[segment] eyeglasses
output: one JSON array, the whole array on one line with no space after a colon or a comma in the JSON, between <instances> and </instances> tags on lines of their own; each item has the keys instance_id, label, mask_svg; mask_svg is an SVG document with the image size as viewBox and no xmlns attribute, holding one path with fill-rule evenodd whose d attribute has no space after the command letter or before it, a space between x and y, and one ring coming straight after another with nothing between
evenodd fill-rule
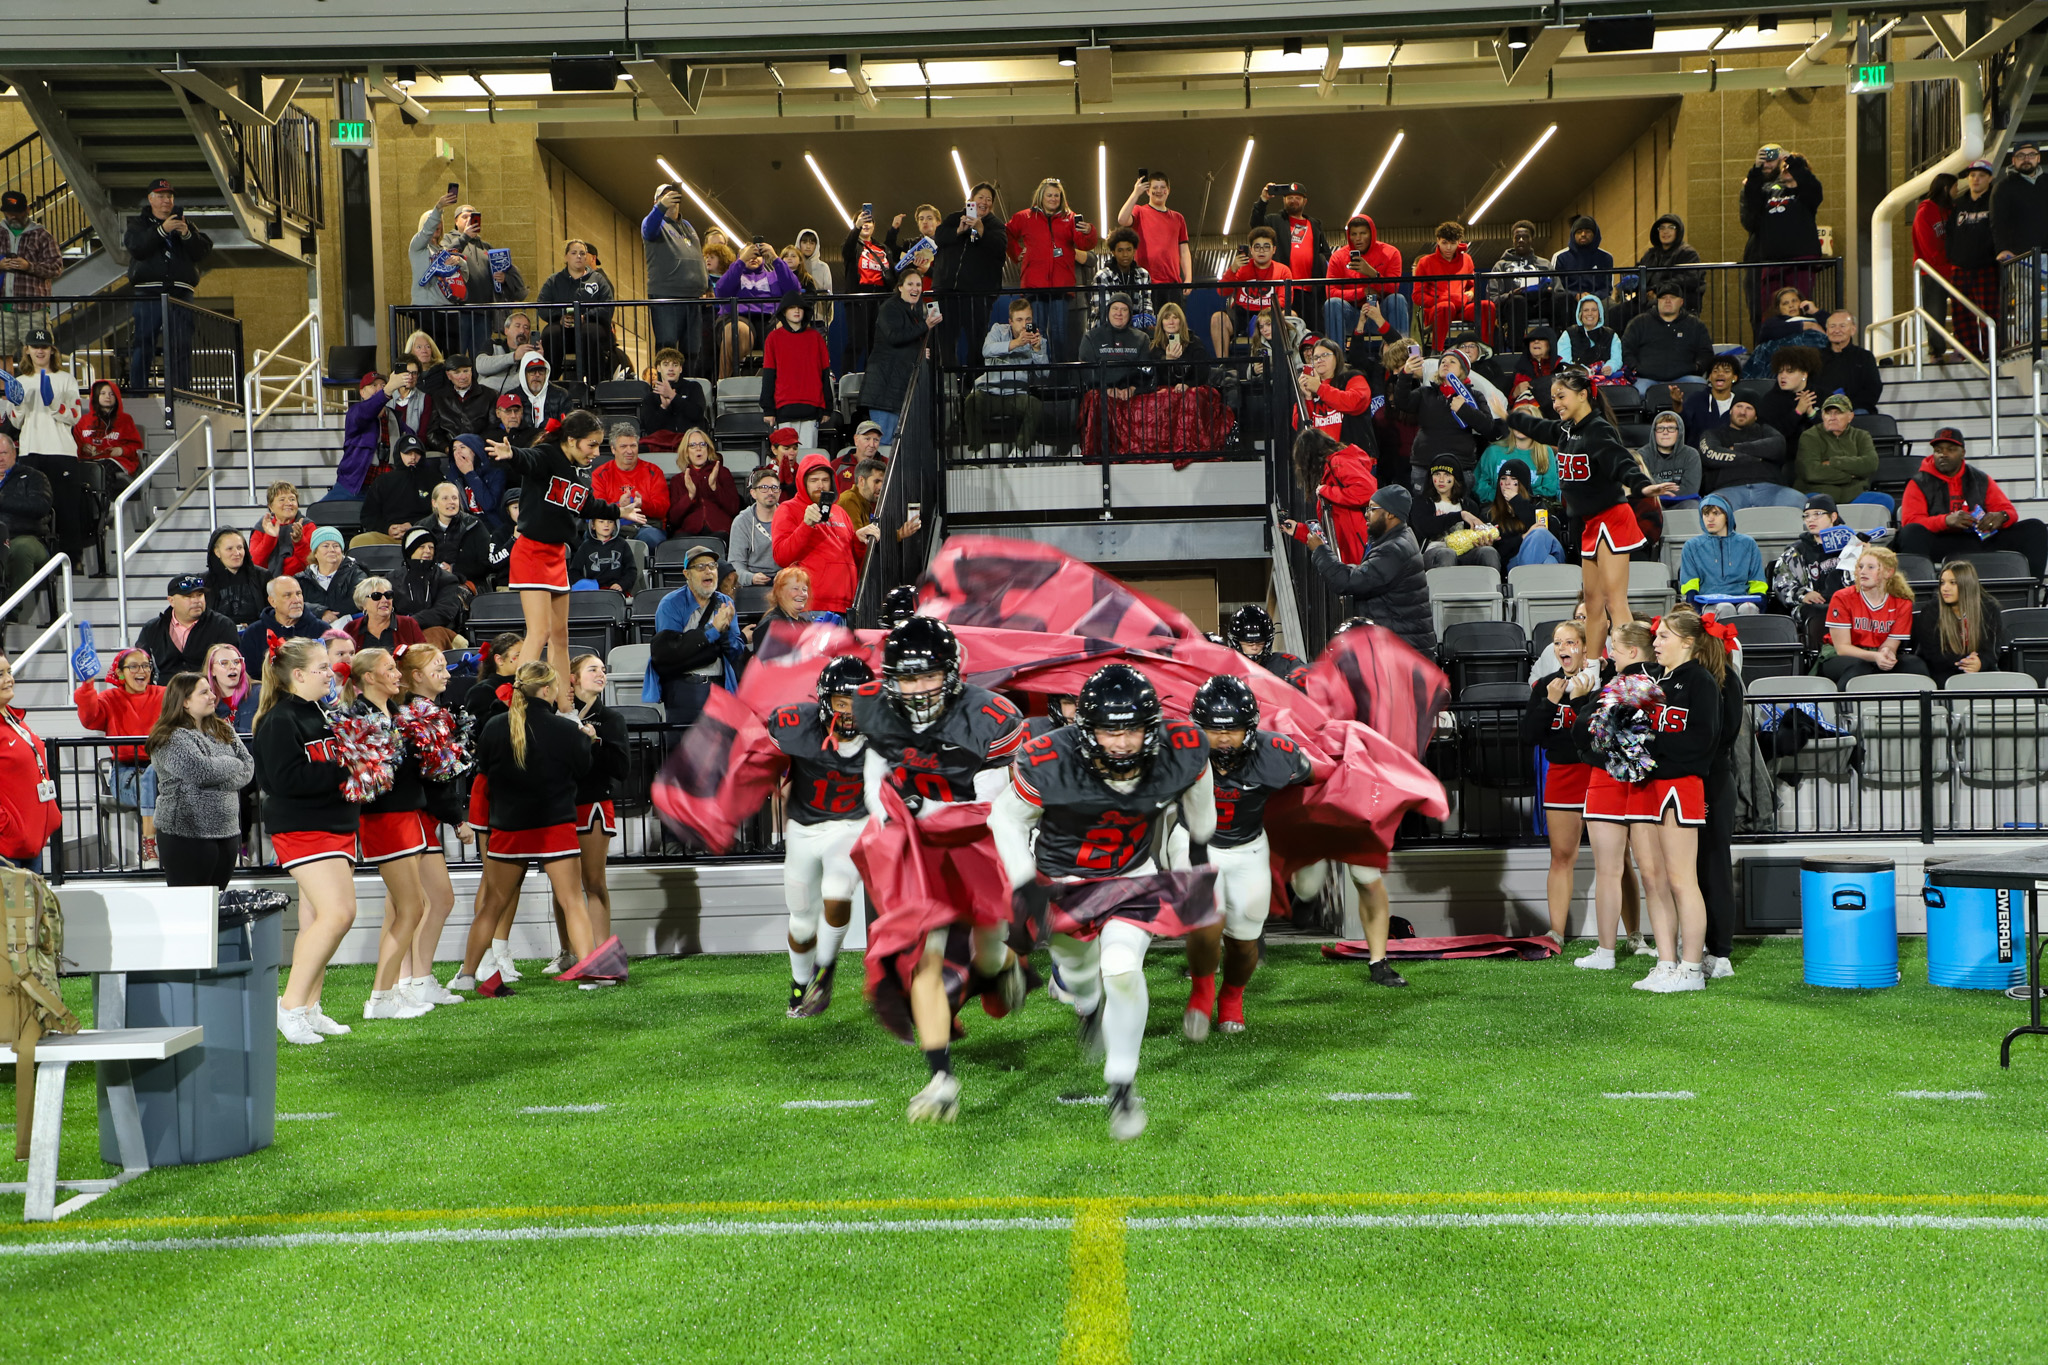
<instances>
[{"instance_id":1,"label":"eyeglasses","mask_svg":"<svg viewBox=\"0 0 2048 1365\"><path fill-rule=\"evenodd\" d=\"M372 592L367 595L367 600L372 601L389 601L393 599L393 594L389 592Z\"/></svg>"},{"instance_id":2,"label":"eyeglasses","mask_svg":"<svg viewBox=\"0 0 2048 1365\"><path fill-rule=\"evenodd\" d=\"M122 666L122 671L128 673L148 674L151 670L151 666L147 663L135 663Z\"/></svg>"}]
</instances>

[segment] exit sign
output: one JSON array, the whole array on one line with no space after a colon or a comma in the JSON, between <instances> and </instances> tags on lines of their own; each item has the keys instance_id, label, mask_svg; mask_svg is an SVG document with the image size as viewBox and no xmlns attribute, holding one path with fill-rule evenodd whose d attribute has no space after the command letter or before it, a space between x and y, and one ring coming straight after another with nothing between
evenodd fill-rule
<instances>
[{"instance_id":1,"label":"exit sign","mask_svg":"<svg viewBox=\"0 0 2048 1365\"><path fill-rule=\"evenodd\" d=\"M370 148L372 125L366 121L337 121L332 124L333 130L329 145L337 147L364 149Z\"/></svg>"},{"instance_id":2,"label":"exit sign","mask_svg":"<svg viewBox=\"0 0 2048 1365\"><path fill-rule=\"evenodd\" d=\"M1893 83L1892 70L1888 63L1859 64L1853 68L1851 87L1852 93L1871 93L1889 90Z\"/></svg>"}]
</instances>

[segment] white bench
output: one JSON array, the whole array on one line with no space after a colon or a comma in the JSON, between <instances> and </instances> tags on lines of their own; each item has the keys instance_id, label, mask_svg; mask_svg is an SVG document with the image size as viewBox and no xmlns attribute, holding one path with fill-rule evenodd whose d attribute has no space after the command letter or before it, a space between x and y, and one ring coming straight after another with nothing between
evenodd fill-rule
<instances>
[{"instance_id":1,"label":"white bench","mask_svg":"<svg viewBox=\"0 0 2048 1365\"><path fill-rule=\"evenodd\" d=\"M163 1060L203 1043L201 1027L124 1028L126 971L210 970L218 966L218 893L212 888L163 888L143 884L74 882L57 888L65 919L65 974L101 974L96 1028L73 1035L46 1035L35 1044L36 1090L27 1181L0 1183L0 1192L25 1194L25 1221L55 1221L149 1170L129 1064ZM57 1176L67 1070L76 1061L106 1066L107 1105L123 1170L112 1178L61 1181ZM0 1044L0 1064L17 1061L13 1048ZM59 1206L55 1200L59 1186L77 1192Z\"/></svg>"}]
</instances>

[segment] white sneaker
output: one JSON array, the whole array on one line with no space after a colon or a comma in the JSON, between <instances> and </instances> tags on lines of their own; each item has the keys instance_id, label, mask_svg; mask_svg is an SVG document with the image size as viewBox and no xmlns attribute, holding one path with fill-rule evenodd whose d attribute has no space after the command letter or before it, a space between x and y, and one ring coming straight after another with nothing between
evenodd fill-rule
<instances>
[{"instance_id":1,"label":"white sneaker","mask_svg":"<svg viewBox=\"0 0 2048 1365\"><path fill-rule=\"evenodd\" d=\"M340 1023L325 1015L318 1004L308 1007L308 1021L314 1031L324 1036L345 1036L352 1032L351 1027Z\"/></svg>"},{"instance_id":2,"label":"white sneaker","mask_svg":"<svg viewBox=\"0 0 2048 1365\"><path fill-rule=\"evenodd\" d=\"M1734 974L1730 959L1705 953L1702 963L1706 979L1720 979L1731 978Z\"/></svg>"},{"instance_id":3,"label":"white sneaker","mask_svg":"<svg viewBox=\"0 0 2048 1365\"><path fill-rule=\"evenodd\" d=\"M1640 933L1629 936L1628 945L1634 956L1657 956L1657 947Z\"/></svg>"},{"instance_id":4,"label":"white sneaker","mask_svg":"<svg viewBox=\"0 0 2048 1365\"><path fill-rule=\"evenodd\" d=\"M459 973L447 983L446 989L451 992L474 992L477 988L477 979L474 975L466 973Z\"/></svg>"},{"instance_id":5,"label":"white sneaker","mask_svg":"<svg viewBox=\"0 0 2048 1365\"><path fill-rule=\"evenodd\" d=\"M494 942L493 955L502 980L508 984L515 983L523 978L518 970L509 947L499 948Z\"/></svg>"},{"instance_id":6,"label":"white sneaker","mask_svg":"<svg viewBox=\"0 0 2048 1365\"><path fill-rule=\"evenodd\" d=\"M367 1020L416 1018L428 1013L432 1006L412 1002L399 990L373 991L365 1005L363 1017Z\"/></svg>"},{"instance_id":7,"label":"white sneaker","mask_svg":"<svg viewBox=\"0 0 2048 1365\"><path fill-rule=\"evenodd\" d=\"M415 978L423 993L423 998L436 1005L449 1005L465 1003L465 998L452 992L433 975Z\"/></svg>"},{"instance_id":8,"label":"white sneaker","mask_svg":"<svg viewBox=\"0 0 2048 1365\"><path fill-rule=\"evenodd\" d=\"M1705 974L1701 963L1681 963L1666 979L1661 993L1700 991L1705 989Z\"/></svg>"},{"instance_id":9,"label":"white sneaker","mask_svg":"<svg viewBox=\"0 0 2048 1365\"><path fill-rule=\"evenodd\" d=\"M960 1083L955 1075L948 1071L933 1075L925 1088L910 1100L907 1113L908 1121L912 1123L929 1122L953 1122L957 1118Z\"/></svg>"},{"instance_id":10,"label":"white sneaker","mask_svg":"<svg viewBox=\"0 0 2048 1365\"><path fill-rule=\"evenodd\" d=\"M1616 956L1614 948L1597 948L1590 953L1575 960L1574 966L1581 969L1600 970L1613 970L1616 965Z\"/></svg>"},{"instance_id":11,"label":"white sneaker","mask_svg":"<svg viewBox=\"0 0 2048 1365\"><path fill-rule=\"evenodd\" d=\"M323 1041L321 1035L313 1029L307 1019L308 1009L287 1009L279 1000L277 1016L279 1032L286 1042L299 1045L317 1044Z\"/></svg>"},{"instance_id":12,"label":"white sneaker","mask_svg":"<svg viewBox=\"0 0 2048 1365\"><path fill-rule=\"evenodd\" d=\"M1550 939L1557 948L1561 951L1564 946L1565 941L1564 936L1554 930L1544 931L1542 936Z\"/></svg>"},{"instance_id":13,"label":"white sneaker","mask_svg":"<svg viewBox=\"0 0 2048 1365\"><path fill-rule=\"evenodd\" d=\"M573 967L577 961L571 949L564 948L550 961L545 969L545 974L549 976L557 976Z\"/></svg>"},{"instance_id":14,"label":"white sneaker","mask_svg":"<svg viewBox=\"0 0 2048 1365\"><path fill-rule=\"evenodd\" d=\"M1677 972L1677 964L1660 960L1650 973L1633 985L1634 989L1661 993L1672 988L1664 984L1667 979L1675 977Z\"/></svg>"},{"instance_id":15,"label":"white sneaker","mask_svg":"<svg viewBox=\"0 0 2048 1365\"><path fill-rule=\"evenodd\" d=\"M419 1006L429 1012L435 1007L435 1003L429 996L420 980L416 978L402 978L397 984L392 993L407 1004Z\"/></svg>"}]
</instances>

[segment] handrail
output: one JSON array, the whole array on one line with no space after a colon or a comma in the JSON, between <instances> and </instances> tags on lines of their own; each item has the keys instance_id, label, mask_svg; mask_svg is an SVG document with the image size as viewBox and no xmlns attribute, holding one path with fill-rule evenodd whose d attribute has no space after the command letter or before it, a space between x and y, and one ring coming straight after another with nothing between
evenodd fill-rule
<instances>
[{"instance_id":1,"label":"handrail","mask_svg":"<svg viewBox=\"0 0 2048 1365\"><path fill-rule=\"evenodd\" d=\"M296 389L300 392L300 411L305 411L309 405L318 418L324 421L325 414L319 374L322 352L322 335L318 308L310 310L272 350L258 349L254 363L244 377L244 431L251 498L256 494L255 432ZM265 367L280 356L285 347L301 335L308 332L310 358L281 379L276 397L260 408Z\"/></svg>"},{"instance_id":2,"label":"handrail","mask_svg":"<svg viewBox=\"0 0 2048 1365\"><path fill-rule=\"evenodd\" d=\"M119 630L126 633L126 566L129 559L203 483L208 489L211 506L213 475L216 474L211 421L202 421L175 440L133 479L114 501L112 512L117 548L115 557ZM146 487L154 477L195 433L204 430L208 456L206 473L159 513L132 543L125 543L125 523L122 513L129 500Z\"/></svg>"},{"instance_id":3,"label":"handrail","mask_svg":"<svg viewBox=\"0 0 2048 1365\"><path fill-rule=\"evenodd\" d=\"M0 605L0 619L9 618L19 605L42 583L54 573L61 573L63 608L52 622L24 648L13 655L12 663L17 669L27 663L47 642L53 633L62 628L64 634L66 658L72 653L74 616L71 562L68 555L60 553L53 556Z\"/></svg>"},{"instance_id":4,"label":"handrail","mask_svg":"<svg viewBox=\"0 0 2048 1365\"><path fill-rule=\"evenodd\" d=\"M1985 366L1988 380L1989 427L1989 448L1994 457L1999 451L1999 412L1998 373L2000 350L1997 319L1988 314L1920 258L1916 257L1913 262L1914 296L1915 310L1922 310L1922 279L1932 279L1948 294L1975 315L1985 330L1986 344ZM1915 360L1915 378L1921 378L1924 361L1924 345Z\"/></svg>"},{"instance_id":5,"label":"handrail","mask_svg":"<svg viewBox=\"0 0 2048 1365\"><path fill-rule=\"evenodd\" d=\"M2000 405L1998 387L2000 359L1997 318L1982 309L1920 257L1912 259L1913 308L1870 323L1864 328L1867 342L1877 340L1878 330L1909 319L1915 323L1916 338L1906 346L1890 348L1874 358L1890 358L1911 350L1915 379L1923 378L1927 330L1933 332L1984 374L1988 380L1989 448L1995 456L1999 450ZM1985 357L1981 359L1950 332L1924 307L1922 280L1931 280L1979 321L1985 336ZM2036 496L2040 496L2041 456L2037 424Z\"/></svg>"}]
</instances>

